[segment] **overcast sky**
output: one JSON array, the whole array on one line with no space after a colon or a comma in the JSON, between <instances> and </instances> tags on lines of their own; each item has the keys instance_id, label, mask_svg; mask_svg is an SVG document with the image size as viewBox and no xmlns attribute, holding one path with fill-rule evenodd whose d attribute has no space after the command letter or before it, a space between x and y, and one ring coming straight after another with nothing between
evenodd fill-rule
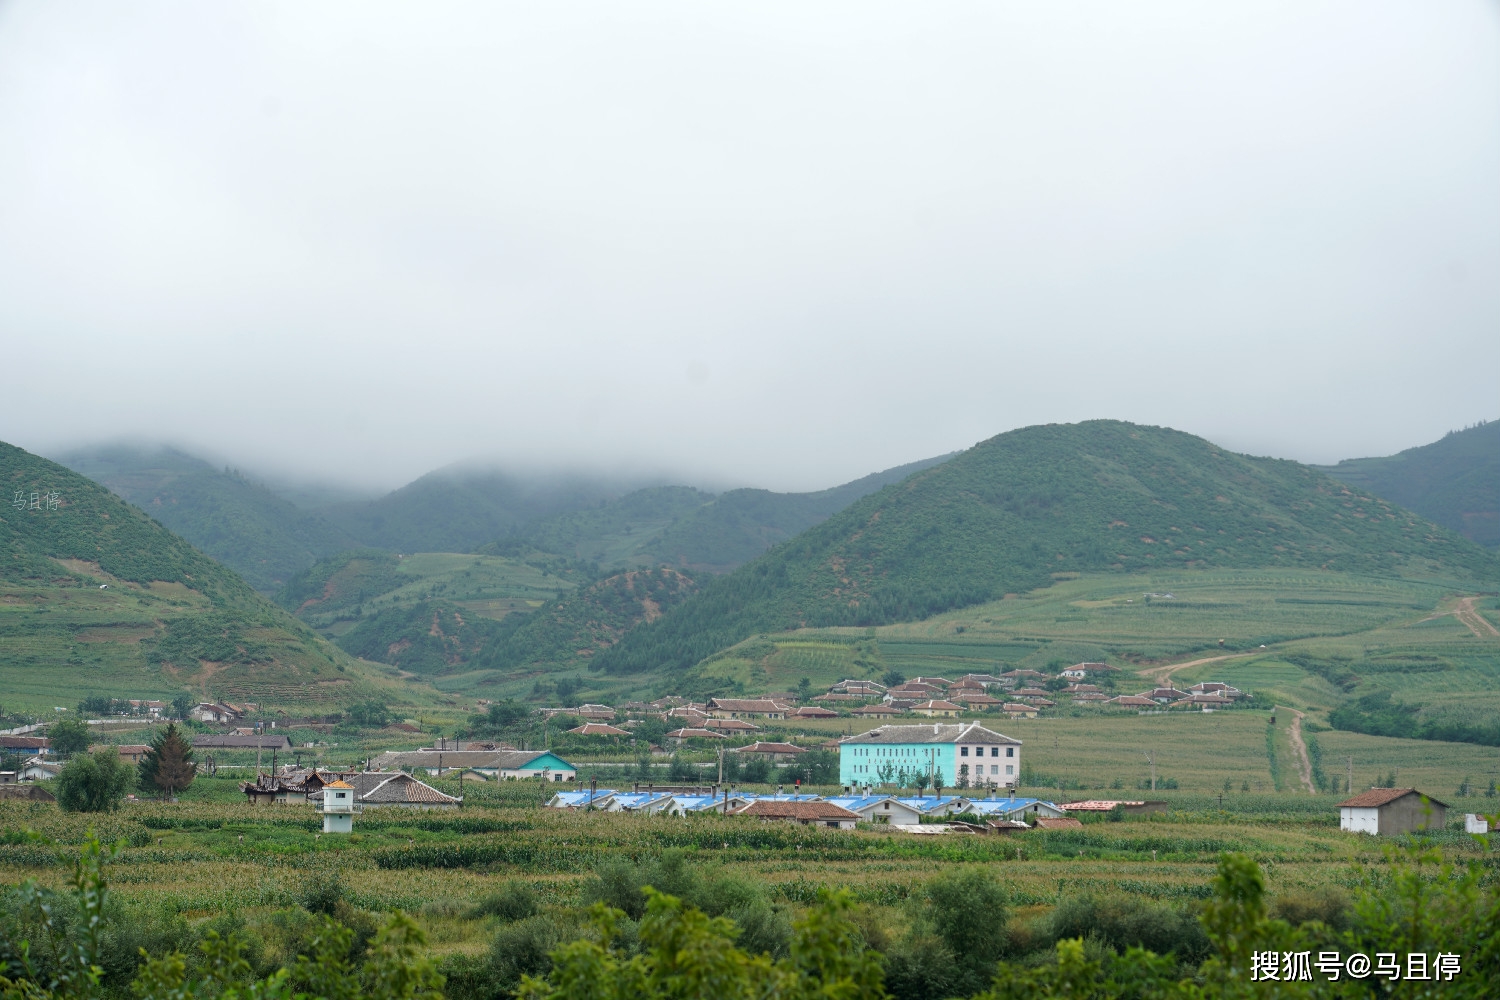
<instances>
[{"instance_id":1,"label":"overcast sky","mask_svg":"<svg viewBox=\"0 0 1500 1000\"><path fill-rule=\"evenodd\" d=\"M253 468L390 486L457 459L660 469L701 480L811 489L961 447L1019 425L1107 416L1180 427L1239 450L1320 462L1395 451L1500 412L1500 1L812 3L0 3L0 438L43 453L119 436L176 442Z\"/></svg>"}]
</instances>

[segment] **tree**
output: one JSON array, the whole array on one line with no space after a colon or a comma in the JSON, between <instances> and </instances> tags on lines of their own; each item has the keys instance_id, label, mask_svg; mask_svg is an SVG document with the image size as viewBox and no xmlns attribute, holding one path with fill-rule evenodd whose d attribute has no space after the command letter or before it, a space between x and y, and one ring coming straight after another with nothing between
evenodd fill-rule
<instances>
[{"instance_id":1,"label":"tree","mask_svg":"<svg viewBox=\"0 0 1500 1000\"><path fill-rule=\"evenodd\" d=\"M390 721L390 712L385 704L377 700L372 700L353 705L347 711L347 716L355 725L368 728L382 728Z\"/></svg>"},{"instance_id":2,"label":"tree","mask_svg":"<svg viewBox=\"0 0 1500 1000\"><path fill-rule=\"evenodd\" d=\"M805 702L810 700L812 692L810 678L804 677L800 679L798 686L798 700Z\"/></svg>"},{"instance_id":3,"label":"tree","mask_svg":"<svg viewBox=\"0 0 1500 1000\"><path fill-rule=\"evenodd\" d=\"M172 708L175 719L186 720L191 710L197 702L186 692L180 692L172 698Z\"/></svg>"},{"instance_id":4,"label":"tree","mask_svg":"<svg viewBox=\"0 0 1500 1000\"><path fill-rule=\"evenodd\" d=\"M526 706L511 699L489 705L485 721L490 727L497 729L504 729L524 720L528 717L529 712Z\"/></svg>"},{"instance_id":5,"label":"tree","mask_svg":"<svg viewBox=\"0 0 1500 1000\"><path fill-rule=\"evenodd\" d=\"M898 670L890 669L882 676L881 681L886 687L895 687L905 682L905 675Z\"/></svg>"},{"instance_id":6,"label":"tree","mask_svg":"<svg viewBox=\"0 0 1500 1000\"><path fill-rule=\"evenodd\" d=\"M50 726L47 733L52 751L58 757L65 760L79 753L86 751L90 742L90 735L87 724L81 719L69 717L59 720Z\"/></svg>"},{"instance_id":7,"label":"tree","mask_svg":"<svg viewBox=\"0 0 1500 1000\"><path fill-rule=\"evenodd\" d=\"M196 772L191 745L179 733L174 724L170 724L153 739L151 748L138 765L140 784L144 787L155 787L171 798L191 785Z\"/></svg>"},{"instance_id":8,"label":"tree","mask_svg":"<svg viewBox=\"0 0 1500 1000\"><path fill-rule=\"evenodd\" d=\"M92 754L77 754L65 766L57 779L57 800L63 810L78 812L103 812L115 810L124 796L134 785L134 773L122 760L114 747L105 747Z\"/></svg>"}]
</instances>

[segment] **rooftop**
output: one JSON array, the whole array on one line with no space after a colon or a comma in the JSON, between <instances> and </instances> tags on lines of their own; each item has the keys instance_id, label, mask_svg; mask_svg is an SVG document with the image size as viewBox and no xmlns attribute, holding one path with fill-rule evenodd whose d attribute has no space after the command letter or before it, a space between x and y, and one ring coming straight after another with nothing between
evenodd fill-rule
<instances>
[{"instance_id":1,"label":"rooftop","mask_svg":"<svg viewBox=\"0 0 1500 1000\"><path fill-rule=\"evenodd\" d=\"M972 723L961 724L903 725L887 725L844 740L844 744L914 744L955 743L1020 744L1020 741Z\"/></svg>"},{"instance_id":2,"label":"rooftop","mask_svg":"<svg viewBox=\"0 0 1500 1000\"><path fill-rule=\"evenodd\" d=\"M1373 788L1338 804L1338 808L1374 808L1382 806L1408 795L1423 795L1418 790L1410 788ZM1429 800L1434 804L1446 808L1446 804L1428 796Z\"/></svg>"}]
</instances>

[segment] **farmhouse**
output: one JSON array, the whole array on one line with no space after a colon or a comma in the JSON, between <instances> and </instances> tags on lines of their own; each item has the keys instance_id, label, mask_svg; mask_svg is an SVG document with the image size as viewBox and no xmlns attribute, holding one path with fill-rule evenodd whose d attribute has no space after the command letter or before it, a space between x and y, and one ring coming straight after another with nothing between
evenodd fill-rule
<instances>
[{"instance_id":1,"label":"farmhouse","mask_svg":"<svg viewBox=\"0 0 1500 1000\"><path fill-rule=\"evenodd\" d=\"M945 700L929 700L913 706L911 711L915 714L931 717L956 717L962 710L961 706Z\"/></svg>"},{"instance_id":2,"label":"farmhouse","mask_svg":"<svg viewBox=\"0 0 1500 1000\"><path fill-rule=\"evenodd\" d=\"M1003 703L1002 710L1012 718L1036 718L1039 710L1037 705L1018 702Z\"/></svg>"},{"instance_id":3,"label":"farmhouse","mask_svg":"<svg viewBox=\"0 0 1500 1000\"><path fill-rule=\"evenodd\" d=\"M352 789L353 804L358 808L397 806L420 808L455 808L462 802L462 798L445 794L406 773L397 771L366 771L355 773L329 783L318 791L307 796L309 801L321 810L328 789L343 786Z\"/></svg>"},{"instance_id":4,"label":"farmhouse","mask_svg":"<svg viewBox=\"0 0 1500 1000\"><path fill-rule=\"evenodd\" d=\"M730 815L758 818L764 821L786 821L799 823L803 825L852 830L860 817L854 812L828 801L793 801L769 799L756 799L743 806L730 809Z\"/></svg>"},{"instance_id":5,"label":"farmhouse","mask_svg":"<svg viewBox=\"0 0 1500 1000\"><path fill-rule=\"evenodd\" d=\"M726 732L735 732L742 733L759 731L760 727L748 722L738 719L727 719L711 718L702 722L703 728Z\"/></svg>"},{"instance_id":6,"label":"farmhouse","mask_svg":"<svg viewBox=\"0 0 1500 1000\"><path fill-rule=\"evenodd\" d=\"M442 772L463 768L472 770L490 778L513 779L541 777L545 780L566 782L576 780L576 767L549 751L520 751L512 750L490 751L452 751L421 750L417 751L390 751L375 757L370 763L371 770L424 770L435 777Z\"/></svg>"},{"instance_id":7,"label":"farmhouse","mask_svg":"<svg viewBox=\"0 0 1500 1000\"><path fill-rule=\"evenodd\" d=\"M125 745L113 746L105 744L98 744L89 746L88 751L91 755L101 750L115 750L123 761L133 764L138 764L145 755L149 753L152 748L148 745Z\"/></svg>"},{"instance_id":8,"label":"farmhouse","mask_svg":"<svg viewBox=\"0 0 1500 1000\"><path fill-rule=\"evenodd\" d=\"M191 720L203 723L231 723L236 722L243 718L245 712L242 707L224 703L200 703L189 710L188 715Z\"/></svg>"},{"instance_id":9,"label":"farmhouse","mask_svg":"<svg viewBox=\"0 0 1500 1000\"><path fill-rule=\"evenodd\" d=\"M855 813L861 821L879 824L915 824L920 822L921 814L918 810L892 796L871 795L831 797L827 801Z\"/></svg>"},{"instance_id":10,"label":"farmhouse","mask_svg":"<svg viewBox=\"0 0 1500 1000\"><path fill-rule=\"evenodd\" d=\"M1021 742L976 724L935 724L929 725L888 725L843 740L840 755L840 783L846 785L869 785L892 782L899 774L931 776L939 784L952 784L956 779L966 778L969 785L977 787L1014 785L1019 774Z\"/></svg>"},{"instance_id":11,"label":"farmhouse","mask_svg":"<svg viewBox=\"0 0 1500 1000\"><path fill-rule=\"evenodd\" d=\"M19 780L23 782L32 781L50 780L57 777L61 772L62 768L60 764L45 761L39 757L32 757L23 764L18 773Z\"/></svg>"},{"instance_id":12,"label":"farmhouse","mask_svg":"<svg viewBox=\"0 0 1500 1000\"><path fill-rule=\"evenodd\" d=\"M813 706L804 706L796 709L790 716L796 719L823 719L836 718L838 713L824 708Z\"/></svg>"},{"instance_id":13,"label":"farmhouse","mask_svg":"<svg viewBox=\"0 0 1500 1000\"><path fill-rule=\"evenodd\" d=\"M1166 811L1167 805L1165 801L1086 800L1062 805L1060 808L1071 813L1108 813L1118 806L1125 815L1143 815Z\"/></svg>"},{"instance_id":14,"label":"farmhouse","mask_svg":"<svg viewBox=\"0 0 1500 1000\"><path fill-rule=\"evenodd\" d=\"M774 719L785 719L789 709L785 703L767 699L709 699L707 713L714 718L723 719L763 718Z\"/></svg>"},{"instance_id":15,"label":"farmhouse","mask_svg":"<svg viewBox=\"0 0 1500 1000\"><path fill-rule=\"evenodd\" d=\"M713 739L722 740L727 738L723 733L701 728L685 728L687 727L667 732L664 737L680 745L684 740L695 739Z\"/></svg>"},{"instance_id":16,"label":"farmhouse","mask_svg":"<svg viewBox=\"0 0 1500 1000\"><path fill-rule=\"evenodd\" d=\"M590 790L562 791L553 796L547 803L547 807L565 809L574 811L595 809L608 810L610 801L617 793L612 789L591 789Z\"/></svg>"},{"instance_id":17,"label":"farmhouse","mask_svg":"<svg viewBox=\"0 0 1500 1000\"><path fill-rule=\"evenodd\" d=\"M0 739L0 751L23 753L27 752L41 756L45 756L50 753L50 742L46 737L3 735Z\"/></svg>"},{"instance_id":18,"label":"farmhouse","mask_svg":"<svg viewBox=\"0 0 1500 1000\"><path fill-rule=\"evenodd\" d=\"M851 710L851 715L866 717L890 718L902 714L901 710L889 705L870 705L857 708Z\"/></svg>"},{"instance_id":19,"label":"farmhouse","mask_svg":"<svg viewBox=\"0 0 1500 1000\"><path fill-rule=\"evenodd\" d=\"M630 735L629 731L604 723L590 722L566 731L571 734L586 736L608 736L617 737Z\"/></svg>"},{"instance_id":20,"label":"farmhouse","mask_svg":"<svg viewBox=\"0 0 1500 1000\"><path fill-rule=\"evenodd\" d=\"M966 811L985 817L1009 820L1032 820L1042 818L1060 818L1066 815L1064 809L1053 803L1033 798L1018 798L1013 797L1002 799L983 799L971 801Z\"/></svg>"},{"instance_id":21,"label":"farmhouse","mask_svg":"<svg viewBox=\"0 0 1500 1000\"><path fill-rule=\"evenodd\" d=\"M1414 789L1372 789L1340 803L1340 830L1390 836L1426 829L1442 830L1446 822L1446 804L1426 796Z\"/></svg>"}]
</instances>

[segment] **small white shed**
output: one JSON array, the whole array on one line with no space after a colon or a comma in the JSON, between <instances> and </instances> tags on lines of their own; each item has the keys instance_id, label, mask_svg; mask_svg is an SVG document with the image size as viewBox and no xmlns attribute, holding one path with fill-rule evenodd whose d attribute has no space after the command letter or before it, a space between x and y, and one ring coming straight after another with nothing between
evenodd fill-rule
<instances>
[{"instance_id":1,"label":"small white shed","mask_svg":"<svg viewBox=\"0 0 1500 1000\"><path fill-rule=\"evenodd\" d=\"M1427 829L1441 830L1446 822L1446 805L1413 789L1376 788L1360 794L1339 804L1341 830L1371 834L1392 836Z\"/></svg>"}]
</instances>

